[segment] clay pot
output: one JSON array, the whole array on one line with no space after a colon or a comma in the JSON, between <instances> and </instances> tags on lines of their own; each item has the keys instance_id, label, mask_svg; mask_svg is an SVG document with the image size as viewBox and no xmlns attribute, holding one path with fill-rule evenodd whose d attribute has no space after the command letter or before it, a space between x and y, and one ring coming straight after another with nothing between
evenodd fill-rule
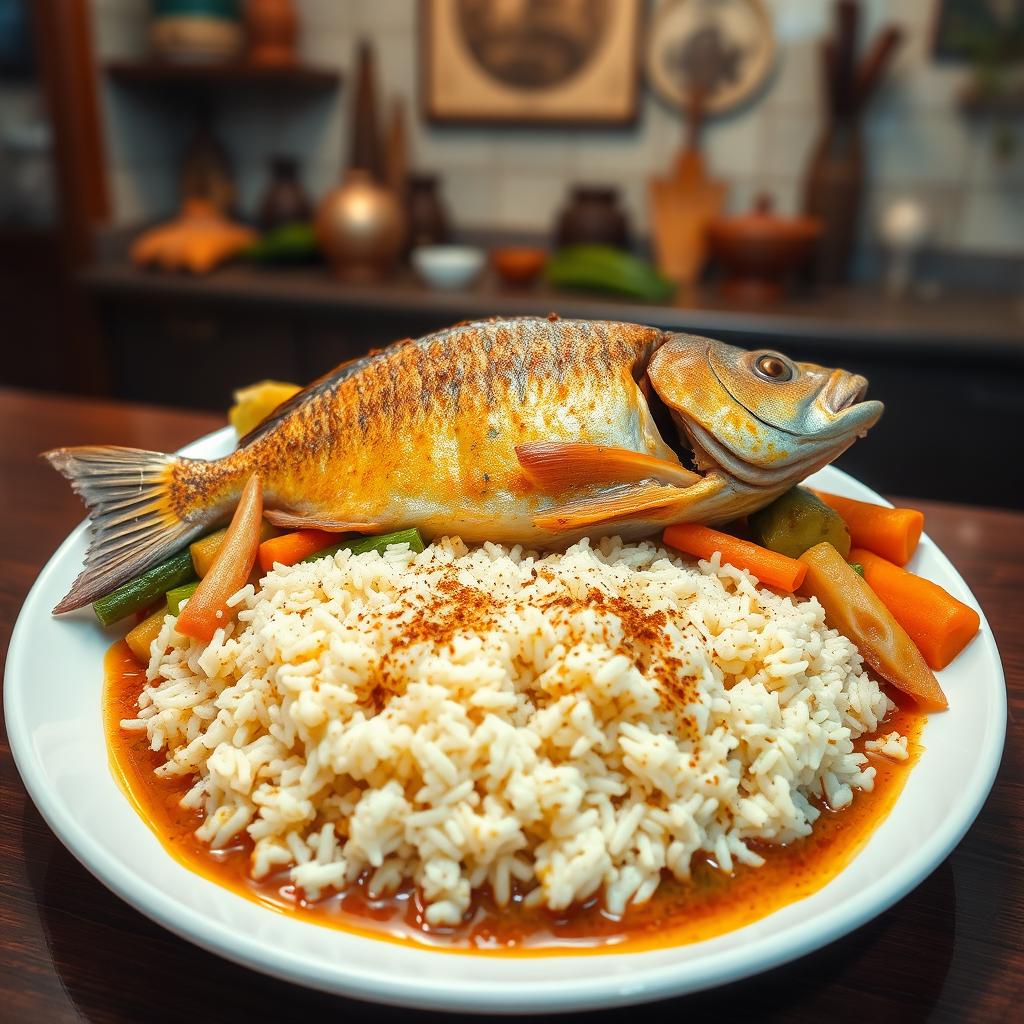
<instances>
[{"instance_id":1,"label":"clay pot","mask_svg":"<svg viewBox=\"0 0 1024 1024\"><path fill-rule=\"evenodd\" d=\"M785 294L784 284L788 276L801 267L811 255L822 230L821 222L811 217L783 217L773 214L771 198L764 196L759 198L751 212L740 216L715 218L708 226L708 236L712 252L726 272L721 284L722 293L731 300L753 303L770 303L780 300Z\"/></svg>"},{"instance_id":2,"label":"clay pot","mask_svg":"<svg viewBox=\"0 0 1024 1024\"><path fill-rule=\"evenodd\" d=\"M245 8L245 22L248 39L248 59L250 64L264 67L273 66L277 67L293 65L297 60L296 44L298 33L298 18L292 0L247 0Z\"/></svg>"},{"instance_id":3,"label":"clay pot","mask_svg":"<svg viewBox=\"0 0 1024 1024\"><path fill-rule=\"evenodd\" d=\"M337 276L348 281L379 281L391 271L401 252L405 235L405 218L400 203L390 190L374 181L373 177L365 170L351 169L341 185L326 196L319 206L315 224L319 244Z\"/></svg>"},{"instance_id":4,"label":"clay pot","mask_svg":"<svg viewBox=\"0 0 1024 1024\"><path fill-rule=\"evenodd\" d=\"M261 229L267 231L291 223L309 221L313 214L312 205L299 180L297 162L293 157L275 156L270 159L271 179L268 188L260 204L258 222Z\"/></svg>"},{"instance_id":5,"label":"clay pot","mask_svg":"<svg viewBox=\"0 0 1024 1024\"><path fill-rule=\"evenodd\" d=\"M437 188L438 184L436 176L414 175L409 180L406 207L408 222L407 244L411 248L435 245L447 242L450 235L448 215Z\"/></svg>"},{"instance_id":6,"label":"clay pot","mask_svg":"<svg viewBox=\"0 0 1024 1024\"><path fill-rule=\"evenodd\" d=\"M622 248L629 248L629 226L627 217L618 204L618 190L610 187L575 186L572 190L569 204L560 215L556 232L556 241L559 246L578 244L605 244Z\"/></svg>"}]
</instances>

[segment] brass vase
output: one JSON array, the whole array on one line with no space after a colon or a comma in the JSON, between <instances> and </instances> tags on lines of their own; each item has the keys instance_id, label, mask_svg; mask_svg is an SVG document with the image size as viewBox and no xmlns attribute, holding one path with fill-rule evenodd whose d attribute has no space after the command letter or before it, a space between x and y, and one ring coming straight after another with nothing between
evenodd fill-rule
<instances>
[{"instance_id":1,"label":"brass vase","mask_svg":"<svg viewBox=\"0 0 1024 1024\"><path fill-rule=\"evenodd\" d=\"M322 200L316 216L316 231L319 245L336 275L343 280L357 282L375 281L386 277L393 268L402 250L405 233L405 219L401 205L391 191L375 181L369 171L355 168L348 171L341 185Z\"/></svg>"}]
</instances>

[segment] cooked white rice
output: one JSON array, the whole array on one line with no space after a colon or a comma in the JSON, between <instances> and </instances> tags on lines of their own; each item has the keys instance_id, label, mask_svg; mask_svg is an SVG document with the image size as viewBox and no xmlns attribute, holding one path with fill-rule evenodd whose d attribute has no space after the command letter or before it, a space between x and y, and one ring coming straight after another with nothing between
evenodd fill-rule
<instances>
[{"instance_id":1,"label":"cooked white rice","mask_svg":"<svg viewBox=\"0 0 1024 1024\"><path fill-rule=\"evenodd\" d=\"M501 905L517 890L557 910L599 891L612 914L652 897L665 871L686 880L694 855L707 854L723 870L762 863L747 841L785 842L809 833L819 813L810 798L823 797L837 809L873 784L874 769L853 748L852 739L875 730L892 705L866 673L853 643L825 626L821 606L760 590L749 575L713 560L694 566L649 543L581 542L562 555L543 556L489 544L471 551L458 539L444 539L415 556L404 546L354 557L347 552L309 564L279 568L235 596L239 616L206 645L179 636L169 616L154 648L137 718L123 727L146 730L153 748L167 751L159 775L198 777L183 803L205 813L197 836L215 848L247 832L254 842L251 869L255 878L284 868L311 899L367 874L375 894L415 881L433 925L457 924L471 903L473 890L488 885ZM893 757L900 738L887 736L881 749Z\"/></svg>"}]
</instances>

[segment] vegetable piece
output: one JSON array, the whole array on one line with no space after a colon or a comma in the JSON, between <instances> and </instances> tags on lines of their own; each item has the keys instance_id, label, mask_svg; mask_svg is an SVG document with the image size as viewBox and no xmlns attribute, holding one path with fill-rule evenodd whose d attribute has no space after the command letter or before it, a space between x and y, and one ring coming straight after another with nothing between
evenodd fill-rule
<instances>
[{"instance_id":1,"label":"vegetable piece","mask_svg":"<svg viewBox=\"0 0 1024 1024\"><path fill-rule=\"evenodd\" d=\"M226 601L244 585L254 564L259 544L263 502L261 482L255 473L246 484L222 544L210 569L178 616L176 628L179 633L207 643L211 640L217 628L227 623L232 615Z\"/></svg>"},{"instance_id":2,"label":"vegetable piece","mask_svg":"<svg viewBox=\"0 0 1024 1024\"><path fill-rule=\"evenodd\" d=\"M172 589L168 591L166 596L167 602L166 612L175 615L179 614L182 604L193 595L199 584L199 580Z\"/></svg>"},{"instance_id":3,"label":"vegetable piece","mask_svg":"<svg viewBox=\"0 0 1024 1024\"><path fill-rule=\"evenodd\" d=\"M278 265L314 262L323 257L318 244L314 224L307 222L290 222L269 231L239 254L243 258L257 263Z\"/></svg>"},{"instance_id":4,"label":"vegetable piece","mask_svg":"<svg viewBox=\"0 0 1024 1024\"><path fill-rule=\"evenodd\" d=\"M662 536L665 543L686 553L704 559L710 558L716 551L721 553L723 563L727 562L738 568L747 569L762 583L783 591L792 592L800 586L807 571L806 565L787 556L701 525L692 523L684 523L668 527Z\"/></svg>"},{"instance_id":5,"label":"vegetable piece","mask_svg":"<svg viewBox=\"0 0 1024 1024\"><path fill-rule=\"evenodd\" d=\"M866 581L915 643L932 670L941 670L951 663L977 633L980 626L980 616L974 609L962 603L938 585L911 573L865 549L855 549L851 555L863 564Z\"/></svg>"},{"instance_id":6,"label":"vegetable piece","mask_svg":"<svg viewBox=\"0 0 1024 1024\"><path fill-rule=\"evenodd\" d=\"M853 546L866 549L901 566L909 561L917 547L924 527L924 515L918 510L903 508L897 509L859 501L815 490L818 497L840 514L848 526Z\"/></svg>"},{"instance_id":7,"label":"vegetable piece","mask_svg":"<svg viewBox=\"0 0 1024 1024\"><path fill-rule=\"evenodd\" d=\"M93 609L102 626L108 626L133 613L145 608L163 596L167 590L194 579L195 575L190 552L186 549L148 570L140 576L130 581L93 603Z\"/></svg>"},{"instance_id":8,"label":"vegetable piece","mask_svg":"<svg viewBox=\"0 0 1024 1024\"><path fill-rule=\"evenodd\" d=\"M240 438L248 433L271 414L277 407L301 390L299 386L295 384L271 380L264 380L241 389L234 393L235 404L228 410L228 419Z\"/></svg>"},{"instance_id":9,"label":"vegetable piece","mask_svg":"<svg viewBox=\"0 0 1024 1024\"><path fill-rule=\"evenodd\" d=\"M560 287L589 289L619 293L651 301L661 301L670 297L676 290L676 284L663 276L652 265L612 246L592 244L567 246L555 254L548 263L546 273L550 283Z\"/></svg>"},{"instance_id":10,"label":"vegetable piece","mask_svg":"<svg viewBox=\"0 0 1024 1024\"><path fill-rule=\"evenodd\" d=\"M316 529L303 529L267 540L260 544L258 555L259 564L264 571L270 571L276 562L285 565L293 565L314 553L326 549L337 537L337 533Z\"/></svg>"},{"instance_id":11,"label":"vegetable piece","mask_svg":"<svg viewBox=\"0 0 1024 1024\"><path fill-rule=\"evenodd\" d=\"M227 527L220 529L193 543L190 547L192 558L196 573L201 578L206 575L212 565L214 560L227 532ZM280 535L282 531L263 519L260 529L260 542L265 541Z\"/></svg>"},{"instance_id":12,"label":"vegetable piece","mask_svg":"<svg viewBox=\"0 0 1024 1024\"><path fill-rule=\"evenodd\" d=\"M862 563L858 562L850 561L848 563L853 570L860 576L863 578L865 575L864 567Z\"/></svg>"},{"instance_id":13,"label":"vegetable piece","mask_svg":"<svg viewBox=\"0 0 1024 1024\"><path fill-rule=\"evenodd\" d=\"M748 520L752 539L763 546L795 559L812 546L823 541L829 541L844 557L848 556L851 545L850 533L845 522L839 514L812 492L804 488L794 487L764 508L750 515Z\"/></svg>"},{"instance_id":14,"label":"vegetable piece","mask_svg":"<svg viewBox=\"0 0 1024 1024\"><path fill-rule=\"evenodd\" d=\"M244 225L228 220L210 200L194 197L185 199L179 216L170 221L142 233L131 246L130 255L135 265L155 265L165 269L188 270L197 274L207 273L217 265L229 259L257 239L256 232Z\"/></svg>"},{"instance_id":15,"label":"vegetable piece","mask_svg":"<svg viewBox=\"0 0 1024 1024\"><path fill-rule=\"evenodd\" d=\"M302 559L301 562L313 562L325 557L332 556L342 549L348 550L353 554L360 554L373 551L383 554L388 546L407 543L412 551L418 553L424 550L423 540L417 529L407 529L383 535L358 537L321 550Z\"/></svg>"},{"instance_id":16,"label":"vegetable piece","mask_svg":"<svg viewBox=\"0 0 1024 1024\"><path fill-rule=\"evenodd\" d=\"M799 560L807 566L807 575L799 591L802 595L815 597L824 608L827 622L856 644L863 658L878 675L914 699L925 710L942 710L949 706L944 693L915 644L864 579L857 575L834 547L824 541L804 553Z\"/></svg>"},{"instance_id":17,"label":"vegetable piece","mask_svg":"<svg viewBox=\"0 0 1024 1024\"><path fill-rule=\"evenodd\" d=\"M125 640L134 655L143 663L148 664L150 657L150 650L152 643L160 633L168 609L161 607L158 611L146 618L125 635Z\"/></svg>"}]
</instances>

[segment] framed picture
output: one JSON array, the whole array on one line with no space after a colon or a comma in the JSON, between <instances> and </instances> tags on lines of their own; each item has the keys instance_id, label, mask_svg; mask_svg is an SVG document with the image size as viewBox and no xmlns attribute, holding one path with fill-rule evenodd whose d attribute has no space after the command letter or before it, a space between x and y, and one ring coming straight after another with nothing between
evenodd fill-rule
<instances>
[{"instance_id":1,"label":"framed picture","mask_svg":"<svg viewBox=\"0 0 1024 1024\"><path fill-rule=\"evenodd\" d=\"M642 0L421 0L421 86L424 112L430 120L449 123L544 125L625 125L636 117L639 91L639 47Z\"/></svg>"}]
</instances>

